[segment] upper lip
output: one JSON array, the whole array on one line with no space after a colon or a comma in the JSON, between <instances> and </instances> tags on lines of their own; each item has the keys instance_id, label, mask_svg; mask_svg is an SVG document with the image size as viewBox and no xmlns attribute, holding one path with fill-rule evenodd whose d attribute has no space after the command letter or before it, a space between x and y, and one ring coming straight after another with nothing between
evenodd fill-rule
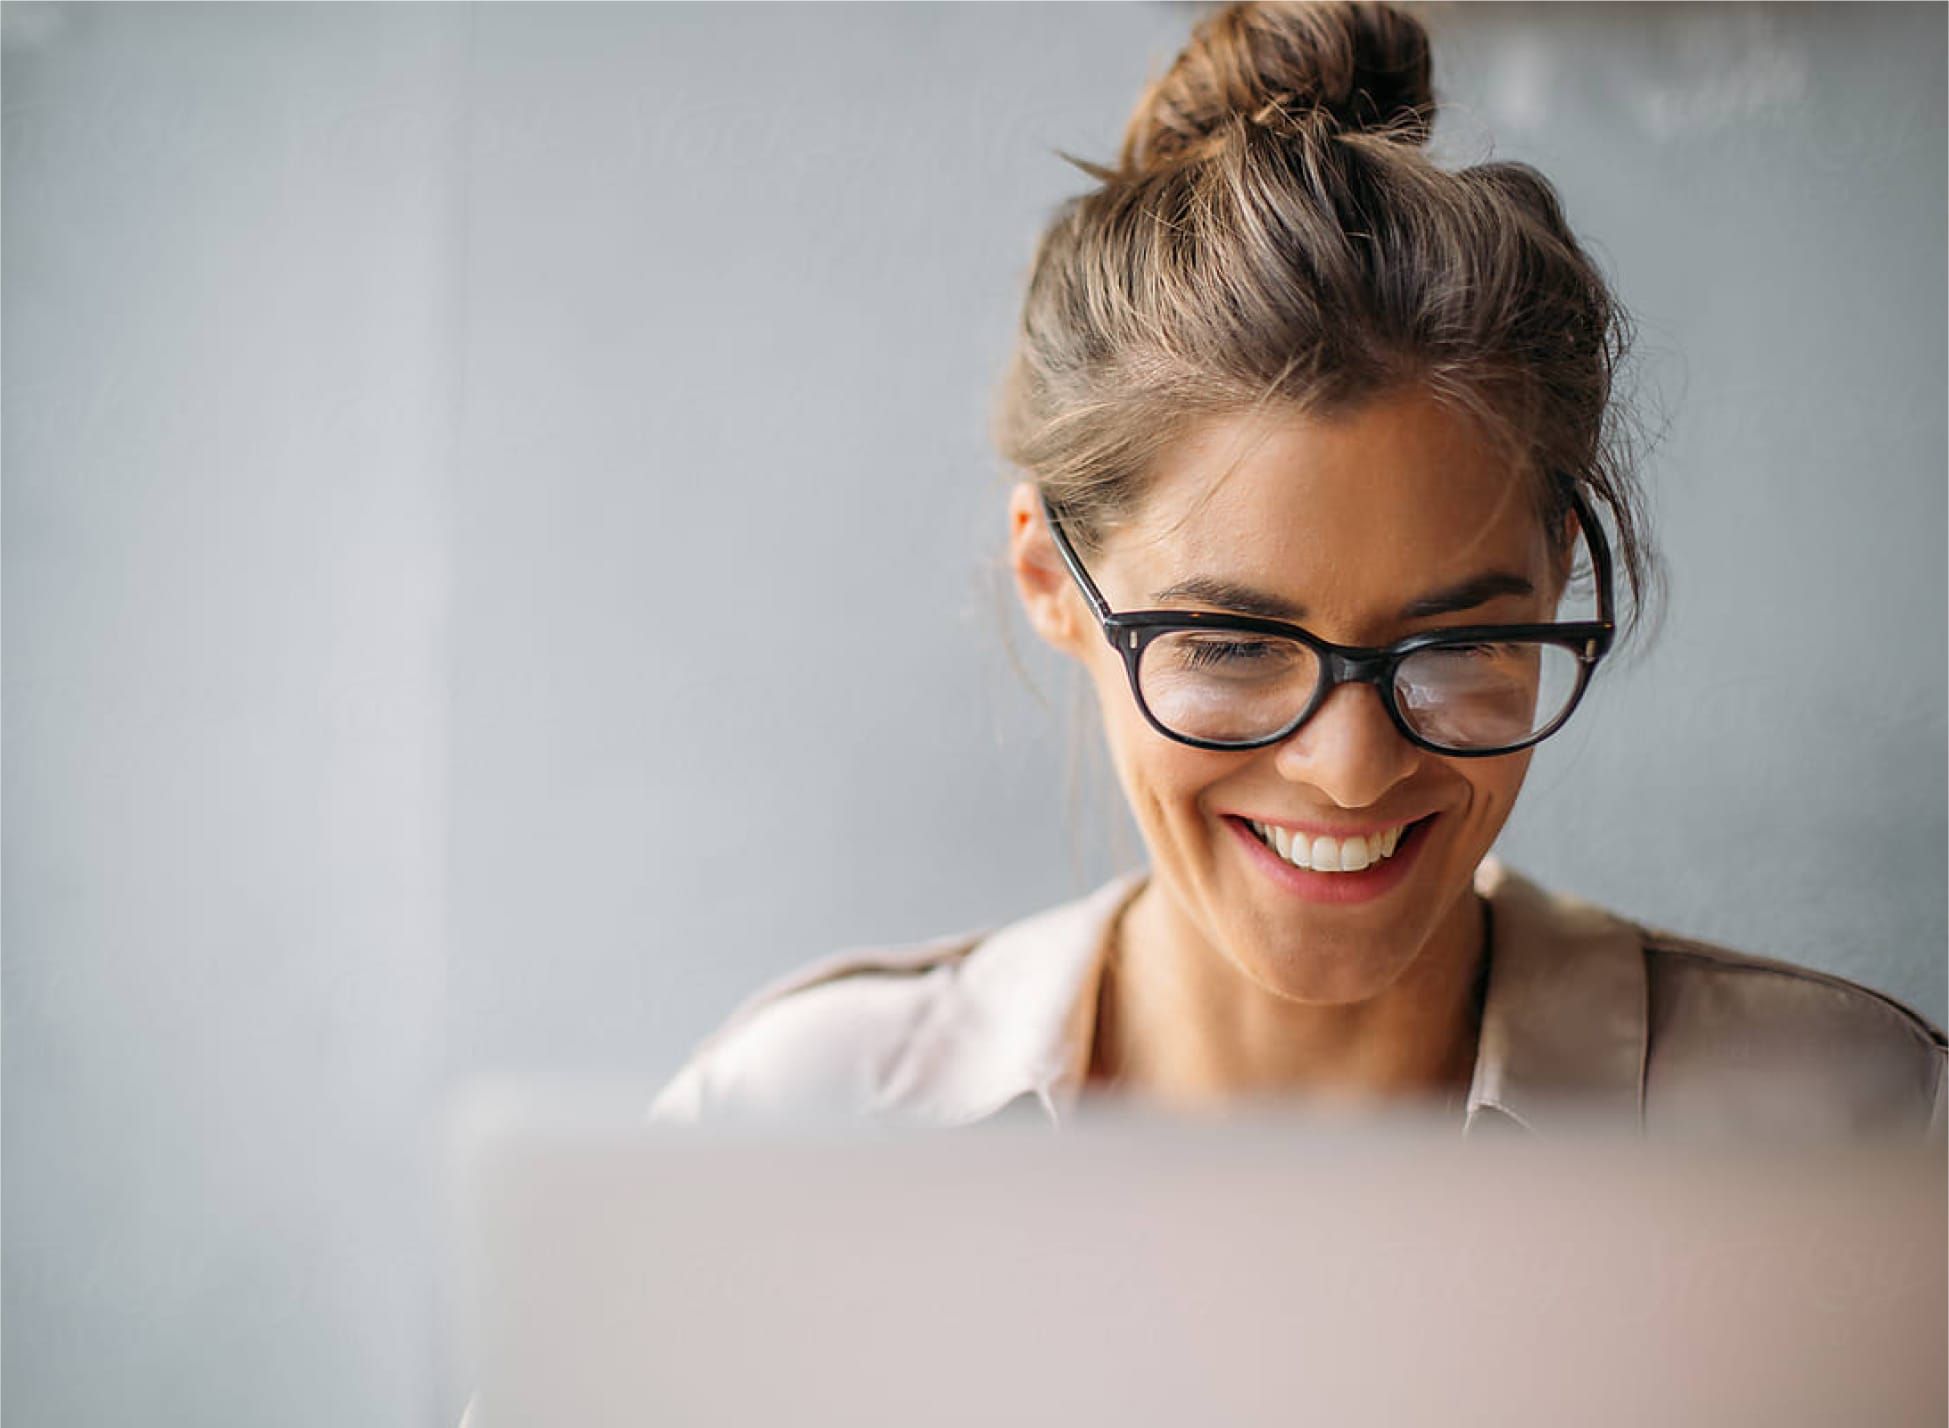
<instances>
[{"instance_id":1,"label":"upper lip","mask_svg":"<svg viewBox=\"0 0 1949 1428\"><path fill-rule=\"evenodd\" d=\"M1413 815L1390 821L1372 822L1357 826L1341 827L1245 814L1233 814L1247 821L1313 837L1365 837L1414 822L1433 814Z\"/></svg>"}]
</instances>

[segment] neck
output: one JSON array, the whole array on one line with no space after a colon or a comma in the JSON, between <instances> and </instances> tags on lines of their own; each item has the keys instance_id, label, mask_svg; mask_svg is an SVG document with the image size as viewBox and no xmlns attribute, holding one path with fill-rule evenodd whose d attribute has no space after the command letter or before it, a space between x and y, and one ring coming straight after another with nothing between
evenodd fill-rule
<instances>
[{"instance_id":1,"label":"neck","mask_svg":"<svg viewBox=\"0 0 1949 1428\"><path fill-rule=\"evenodd\" d=\"M1137 1097L1181 1107L1207 1107L1242 1096L1296 1095L1320 1102L1435 1099L1465 1090L1472 1074L1479 1028L1481 979L1488 967L1487 903L1470 889L1403 974L1377 996L1352 1004L1319 1005L1290 1001L1249 979L1203 937L1153 876L1110 930L1089 1079Z\"/></svg>"}]
</instances>

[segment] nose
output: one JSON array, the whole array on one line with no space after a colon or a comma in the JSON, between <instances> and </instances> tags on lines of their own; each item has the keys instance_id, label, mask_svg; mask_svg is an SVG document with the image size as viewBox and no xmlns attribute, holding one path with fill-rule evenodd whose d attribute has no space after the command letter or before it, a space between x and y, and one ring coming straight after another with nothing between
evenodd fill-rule
<instances>
[{"instance_id":1,"label":"nose","mask_svg":"<svg viewBox=\"0 0 1949 1428\"><path fill-rule=\"evenodd\" d=\"M1422 761L1423 751L1407 741L1389 716L1379 689L1365 683L1344 683L1333 688L1305 724L1274 748L1275 766L1284 778L1316 788L1341 808L1365 808L1380 802L1392 787L1409 777Z\"/></svg>"}]
</instances>

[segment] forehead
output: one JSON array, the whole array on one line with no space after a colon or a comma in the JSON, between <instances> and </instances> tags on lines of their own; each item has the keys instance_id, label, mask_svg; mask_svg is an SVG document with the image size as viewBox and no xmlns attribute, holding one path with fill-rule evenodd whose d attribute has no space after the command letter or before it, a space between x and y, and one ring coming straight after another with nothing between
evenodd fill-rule
<instances>
[{"instance_id":1,"label":"forehead","mask_svg":"<svg viewBox=\"0 0 1949 1428\"><path fill-rule=\"evenodd\" d=\"M1417 390L1378 399L1347 413L1321 419L1288 411L1207 421L1168 448L1157 464L1140 510L1112 545L1133 574L1166 582L1195 574L1249 582L1315 608L1362 609L1400 604L1402 596L1494 566L1538 571L1547 557L1523 472L1467 418Z\"/></svg>"}]
</instances>

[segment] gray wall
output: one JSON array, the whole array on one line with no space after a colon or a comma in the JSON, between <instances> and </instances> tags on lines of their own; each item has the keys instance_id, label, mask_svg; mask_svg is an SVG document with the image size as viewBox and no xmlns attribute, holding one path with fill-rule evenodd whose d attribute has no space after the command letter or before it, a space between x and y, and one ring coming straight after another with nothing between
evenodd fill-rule
<instances>
[{"instance_id":1,"label":"gray wall","mask_svg":"<svg viewBox=\"0 0 1949 1428\"><path fill-rule=\"evenodd\" d=\"M1081 891L1136 852L1102 764L1065 732L1081 689L1011 624L1033 691L998 633L1002 473L984 431L1029 244L1051 204L1083 182L1049 150L1106 156L1143 78L1182 42L1188 7L9 6L4 12L4 1413L11 1424L429 1424L449 1418L431 1292L435 1135L448 1089L481 1072L590 1072L657 1080L756 981L834 946L986 925ZM1535 877L1667 926L1852 975L1945 1018L1945 19L1941 7L1469 7L1435 11L1444 154L1529 158L1553 176L1641 322L1652 509L1672 567L1670 616L1656 644L1606 674L1571 730L1542 750L1500 851Z\"/></svg>"}]
</instances>

